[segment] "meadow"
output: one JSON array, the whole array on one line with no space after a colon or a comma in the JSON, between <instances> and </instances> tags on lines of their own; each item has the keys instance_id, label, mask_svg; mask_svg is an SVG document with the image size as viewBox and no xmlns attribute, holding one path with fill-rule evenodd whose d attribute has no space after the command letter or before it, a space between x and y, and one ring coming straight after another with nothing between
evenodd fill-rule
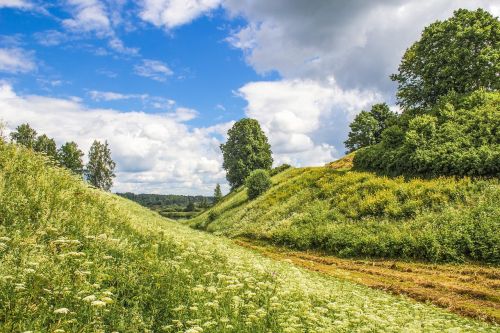
<instances>
[{"instance_id":1,"label":"meadow","mask_svg":"<svg viewBox=\"0 0 500 333\"><path fill-rule=\"evenodd\" d=\"M161 217L156 213L120 197L88 187L83 181L66 170L56 167L46 158L26 149L0 142L0 331L9 332L317 332L498 332L498 326L458 316L428 304L421 304L401 296L395 296L344 280L324 276L295 267L290 263L269 259L235 245L229 240L200 232Z\"/></svg>"},{"instance_id":2,"label":"meadow","mask_svg":"<svg viewBox=\"0 0 500 333\"><path fill-rule=\"evenodd\" d=\"M262 240L300 250L316 250L342 257L389 258L438 262L475 262L500 264L500 205L500 184L498 179L481 179L442 177L430 179L379 176L375 173L352 170L351 155L326 167L288 169L274 176L272 188L256 199L249 200L244 186L230 193L221 203L190 221L193 227L228 236Z\"/></svg>"}]
</instances>

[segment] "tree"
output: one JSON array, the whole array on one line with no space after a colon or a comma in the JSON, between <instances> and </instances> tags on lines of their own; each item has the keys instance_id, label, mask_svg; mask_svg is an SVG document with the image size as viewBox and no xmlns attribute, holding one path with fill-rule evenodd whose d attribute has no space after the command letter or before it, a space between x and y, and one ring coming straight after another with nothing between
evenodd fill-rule
<instances>
[{"instance_id":1,"label":"tree","mask_svg":"<svg viewBox=\"0 0 500 333\"><path fill-rule=\"evenodd\" d=\"M220 146L223 154L223 166L226 171L226 177L230 184L232 189L239 187L245 182L246 177L254 170L261 169L270 170L273 161L272 154L268 140L261 128L257 120L247 118L237 121L228 132L228 141Z\"/></svg>"},{"instance_id":2,"label":"tree","mask_svg":"<svg viewBox=\"0 0 500 333\"><path fill-rule=\"evenodd\" d=\"M394 123L397 118L397 114L391 111L386 103L380 103L378 104L374 104L369 112L362 110L355 118L353 122L349 125L351 130L348 135L348 139L344 143L348 149L347 153L378 143L381 139L383 131Z\"/></svg>"},{"instance_id":3,"label":"tree","mask_svg":"<svg viewBox=\"0 0 500 333\"><path fill-rule=\"evenodd\" d=\"M246 183L248 194L249 199L253 199L257 197L266 191L271 187L272 183L271 179L267 170L259 169L251 172L247 178Z\"/></svg>"},{"instance_id":4,"label":"tree","mask_svg":"<svg viewBox=\"0 0 500 333\"><path fill-rule=\"evenodd\" d=\"M55 160L57 159L57 149L56 144L54 139L48 137L48 136L44 134L39 136L35 142L33 147L36 152L38 152L42 153L51 158Z\"/></svg>"},{"instance_id":5,"label":"tree","mask_svg":"<svg viewBox=\"0 0 500 333\"><path fill-rule=\"evenodd\" d=\"M415 42L405 53L399 66L398 73L392 75L391 79L398 83L398 104L404 109L420 109L433 106L439 98L451 91L461 94L466 94L482 88L488 91L500 89L500 33L500 23L498 19L483 9L478 9L474 11L460 9L454 12L454 16L444 21L437 21L425 28L419 41Z\"/></svg>"},{"instance_id":6,"label":"tree","mask_svg":"<svg viewBox=\"0 0 500 333\"><path fill-rule=\"evenodd\" d=\"M31 129L30 125L27 123L18 126L15 131L10 134L11 140L16 143L24 146L28 148L33 148L35 144L37 136L37 132L32 128Z\"/></svg>"},{"instance_id":7,"label":"tree","mask_svg":"<svg viewBox=\"0 0 500 333\"><path fill-rule=\"evenodd\" d=\"M107 141L103 144L95 139L88 154L89 160L85 172L86 177L90 184L102 190L109 191L112 186L115 175L114 173L115 163L112 159L110 150Z\"/></svg>"},{"instance_id":8,"label":"tree","mask_svg":"<svg viewBox=\"0 0 500 333\"><path fill-rule=\"evenodd\" d=\"M220 184L217 183L217 184L214 191L214 204L218 203L222 198L223 195L222 194Z\"/></svg>"},{"instance_id":9,"label":"tree","mask_svg":"<svg viewBox=\"0 0 500 333\"><path fill-rule=\"evenodd\" d=\"M78 145L74 142L68 142L62 145L58 151L58 158L60 165L70 170L77 175L81 175L83 171L83 163L82 158L84 154L78 147Z\"/></svg>"}]
</instances>

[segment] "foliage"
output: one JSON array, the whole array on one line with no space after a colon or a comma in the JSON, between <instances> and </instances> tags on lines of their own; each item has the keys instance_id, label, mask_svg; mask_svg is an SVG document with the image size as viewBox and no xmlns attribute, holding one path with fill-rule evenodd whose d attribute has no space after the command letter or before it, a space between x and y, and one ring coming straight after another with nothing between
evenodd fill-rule
<instances>
[{"instance_id":1,"label":"foliage","mask_svg":"<svg viewBox=\"0 0 500 333\"><path fill-rule=\"evenodd\" d=\"M270 176L274 176L292 167L290 164L288 164L284 163L286 164L281 164L281 165L276 167L272 169L271 170L269 173Z\"/></svg>"},{"instance_id":2,"label":"foliage","mask_svg":"<svg viewBox=\"0 0 500 333\"><path fill-rule=\"evenodd\" d=\"M498 180L479 180L444 178L406 180L402 177L392 178L378 176L372 173L322 167L318 168L294 168L273 177L273 187L254 200L248 202L245 191L231 194L222 202L211 209L219 212L214 220L210 220L207 212L191 220L192 226L232 237L247 237L260 239L302 250L313 249L344 257L370 257L426 260L436 262L461 262L467 260L500 264L500 236L496 230L500 229L500 184Z\"/></svg>"},{"instance_id":3,"label":"foliage","mask_svg":"<svg viewBox=\"0 0 500 333\"><path fill-rule=\"evenodd\" d=\"M249 199L254 199L266 191L270 188L272 184L271 179L267 170L260 169L252 171L246 180L246 185Z\"/></svg>"},{"instance_id":4,"label":"foliage","mask_svg":"<svg viewBox=\"0 0 500 333\"><path fill-rule=\"evenodd\" d=\"M84 154L78 147L78 145L74 142L67 142L60 147L57 153L60 165L68 169L77 175L81 175L83 172L83 162L82 158Z\"/></svg>"},{"instance_id":5,"label":"foliage","mask_svg":"<svg viewBox=\"0 0 500 333\"><path fill-rule=\"evenodd\" d=\"M218 182L214 190L214 201L213 199L214 204L218 203L222 198L223 197L220 185Z\"/></svg>"},{"instance_id":6,"label":"foliage","mask_svg":"<svg viewBox=\"0 0 500 333\"><path fill-rule=\"evenodd\" d=\"M180 206L181 207L185 207L189 202L197 203L201 203L205 198L209 203L213 202L214 198L199 195L195 196L180 195L168 194L167 195L161 194L136 194L129 192L124 193L115 193L118 195L128 199L134 201L143 206L157 210L163 210L169 207L175 207L177 211Z\"/></svg>"},{"instance_id":7,"label":"foliage","mask_svg":"<svg viewBox=\"0 0 500 333\"><path fill-rule=\"evenodd\" d=\"M344 142L348 149L347 153L350 153L360 148L369 146L380 142L384 130L395 122L397 115L391 111L386 103L374 104L370 111L361 111L350 125L350 131L348 135L348 139Z\"/></svg>"},{"instance_id":8,"label":"foliage","mask_svg":"<svg viewBox=\"0 0 500 333\"><path fill-rule=\"evenodd\" d=\"M0 301L0 331L5 332L189 332L237 332L241 333L361 331L384 332L419 331L424 327L427 332L443 332L449 330L495 332L499 327L458 316L429 305L421 304L352 283L326 277L295 268L291 264L270 260L234 245L231 241L194 231L160 217L156 214L125 199L90 188L70 172L61 168L51 168L47 159L28 150L0 143Z\"/></svg>"},{"instance_id":9,"label":"foliage","mask_svg":"<svg viewBox=\"0 0 500 333\"><path fill-rule=\"evenodd\" d=\"M191 212L195 211L196 208L194 202L190 201L185 208L185 212Z\"/></svg>"},{"instance_id":10,"label":"foliage","mask_svg":"<svg viewBox=\"0 0 500 333\"><path fill-rule=\"evenodd\" d=\"M441 99L439 103L423 115L418 115L388 129L382 134L382 141L378 144L358 151L354 158L354 166L360 169L375 170L390 174L422 175L429 176L447 175L470 176L500 176L500 93L479 91L465 96L450 94Z\"/></svg>"},{"instance_id":11,"label":"foliage","mask_svg":"<svg viewBox=\"0 0 500 333\"><path fill-rule=\"evenodd\" d=\"M268 141L257 120L245 118L236 122L228 132L228 138L226 143L221 145L221 149L224 161L223 166L226 171L226 177L230 184L233 190L243 184L245 180L253 170L262 169L270 170L272 165L273 160L271 155L272 153Z\"/></svg>"},{"instance_id":12,"label":"foliage","mask_svg":"<svg viewBox=\"0 0 500 333\"><path fill-rule=\"evenodd\" d=\"M107 141L103 144L96 140L95 140L92 145L88 154L89 160L86 166L85 172L86 178L90 184L100 189L107 191L109 191L113 183L115 163L112 159L110 150Z\"/></svg>"},{"instance_id":13,"label":"foliage","mask_svg":"<svg viewBox=\"0 0 500 333\"><path fill-rule=\"evenodd\" d=\"M33 147L36 152L42 153L51 158L55 160L57 160L57 149L56 144L54 139L48 137L48 136L44 134L39 136L38 137L35 142Z\"/></svg>"},{"instance_id":14,"label":"foliage","mask_svg":"<svg viewBox=\"0 0 500 333\"><path fill-rule=\"evenodd\" d=\"M461 94L466 94L481 88L488 90L500 90L500 78L498 74L500 70L500 21L482 8L472 11L461 9L454 12L454 16L444 21L438 21L425 28L420 39L411 46L404 54L397 74L392 75L392 79L398 83L398 89L397 96L400 104L404 109L425 108L434 105L440 97L445 95L452 91Z\"/></svg>"},{"instance_id":15,"label":"foliage","mask_svg":"<svg viewBox=\"0 0 500 333\"><path fill-rule=\"evenodd\" d=\"M37 136L37 132L26 123L27 124L22 124L18 126L14 132L10 133L11 140L16 143L24 146L28 148L33 148L35 145L36 140Z\"/></svg>"}]
</instances>

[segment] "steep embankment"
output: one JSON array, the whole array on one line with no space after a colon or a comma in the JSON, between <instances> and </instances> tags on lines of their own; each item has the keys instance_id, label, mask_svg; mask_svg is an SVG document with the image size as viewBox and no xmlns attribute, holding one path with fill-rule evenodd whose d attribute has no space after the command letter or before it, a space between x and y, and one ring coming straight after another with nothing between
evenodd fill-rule
<instances>
[{"instance_id":1,"label":"steep embankment","mask_svg":"<svg viewBox=\"0 0 500 333\"><path fill-rule=\"evenodd\" d=\"M481 180L442 178L428 180L381 177L369 172L357 172L350 169L351 155L326 167L289 169L273 177L273 188L254 200L248 200L245 188L241 188L225 197L223 201L205 213L190 221L192 226L228 236L260 239L302 250L313 249L344 257L373 257L461 262L469 260L496 264L500 263L500 192L500 184L497 179Z\"/></svg>"},{"instance_id":2,"label":"steep embankment","mask_svg":"<svg viewBox=\"0 0 500 333\"><path fill-rule=\"evenodd\" d=\"M234 245L229 241L198 232L160 217L155 213L122 198L92 189L65 170L52 167L46 159L27 150L0 143L0 332L141 332L145 331L164 332L351 332L361 331L388 332L415 331L442 332L450 329L467 332L495 332L499 327L453 315L442 310L334 278L328 278L296 268L289 264L267 259Z\"/></svg>"}]
</instances>

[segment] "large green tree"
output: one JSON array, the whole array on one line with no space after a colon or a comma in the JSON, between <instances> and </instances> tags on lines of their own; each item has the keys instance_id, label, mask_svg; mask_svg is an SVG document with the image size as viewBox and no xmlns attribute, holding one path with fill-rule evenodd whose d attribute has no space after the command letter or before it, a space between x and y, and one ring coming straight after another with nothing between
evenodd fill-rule
<instances>
[{"instance_id":1,"label":"large green tree","mask_svg":"<svg viewBox=\"0 0 500 333\"><path fill-rule=\"evenodd\" d=\"M58 158L60 165L70 170L76 174L81 175L83 171L83 162L82 158L84 154L78 147L78 145L74 142L67 142L59 148L58 153Z\"/></svg>"},{"instance_id":2,"label":"large green tree","mask_svg":"<svg viewBox=\"0 0 500 333\"><path fill-rule=\"evenodd\" d=\"M234 189L244 184L245 180L253 170L261 169L270 170L273 162L271 148L267 138L262 130L258 121L254 119L244 118L235 123L228 132L228 141L220 146L223 154L223 166L226 171L226 177L230 184L232 189Z\"/></svg>"},{"instance_id":3,"label":"large green tree","mask_svg":"<svg viewBox=\"0 0 500 333\"><path fill-rule=\"evenodd\" d=\"M349 153L363 147L366 147L380 142L383 131L394 123L397 117L396 113L392 112L386 103L380 103L372 106L371 110L369 112L365 111L361 111L350 125L350 131L348 135L348 139L344 142L347 148Z\"/></svg>"},{"instance_id":4,"label":"large green tree","mask_svg":"<svg viewBox=\"0 0 500 333\"><path fill-rule=\"evenodd\" d=\"M444 21L438 21L425 28L420 39L407 49L399 66L398 73L392 75L391 79L398 83L397 97L399 105L404 109L415 109L426 108L434 105L440 97L451 91L461 94L466 94L481 88L487 91L500 89L500 23L498 19L483 9L478 9L474 11L460 9L454 12L454 16Z\"/></svg>"},{"instance_id":5,"label":"large green tree","mask_svg":"<svg viewBox=\"0 0 500 333\"><path fill-rule=\"evenodd\" d=\"M15 131L10 134L11 140L16 143L24 146L28 148L33 148L35 144L37 137L37 132L32 128L30 126L27 122L26 124L22 124L17 127Z\"/></svg>"},{"instance_id":6,"label":"large green tree","mask_svg":"<svg viewBox=\"0 0 500 333\"><path fill-rule=\"evenodd\" d=\"M111 153L107 141L103 144L95 139L90 149L88 156L89 160L86 167L85 174L87 179L90 184L102 190L109 191L113 184L113 178L115 177L114 170L116 165L111 157Z\"/></svg>"},{"instance_id":7,"label":"large green tree","mask_svg":"<svg viewBox=\"0 0 500 333\"><path fill-rule=\"evenodd\" d=\"M38 137L35 142L33 147L35 151L42 153L51 158L55 160L57 159L57 150L56 143L54 139L48 137L48 136L44 134L39 136Z\"/></svg>"}]
</instances>

